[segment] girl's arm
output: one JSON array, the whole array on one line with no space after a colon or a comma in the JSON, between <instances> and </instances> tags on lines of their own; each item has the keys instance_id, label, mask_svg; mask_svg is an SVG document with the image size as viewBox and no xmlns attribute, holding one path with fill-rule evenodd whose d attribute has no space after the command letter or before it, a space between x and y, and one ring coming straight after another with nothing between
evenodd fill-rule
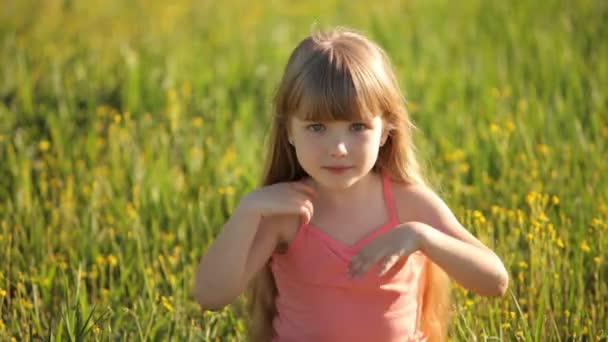
<instances>
[{"instance_id":1,"label":"girl's arm","mask_svg":"<svg viewBox=\"0 0 608 342\"><path fill-rule=\"evenodd\" d=\"M239 293L247 257L261 220L260 215L253 211L241 202L234 211L232 215L225 224L222 230L201 260L197 268L194 292L194 296L204 309L219 309L231 302Z\"/></svg>"},{"instance_id":2,"label":"girl's arm","mask_svg":"<svg viewBox=\"0 0 608 342\"><path fill-rule=\"evenodd\" d=\"M194 295L204 309L219 309L233 301L241 293L255 273L257 273L270 258L275 250L281 234L281 229L291 222L297 222L301 216L307 223L312 216L313 210L311 198L315 196L316 189L306 179L301 181L283 182L269 185L248 194L242 199L232 215L226 223L215 241L201 260L197 270Z\"/></svg>"},{"instance_id":3,"label":"girl's arm","mask_svg":"<svg viewBox=\"0 0 608 342\"><path fill-rule=\"evenodd\" d=\"M503 295L507 290L509 279L508 273L499 257L462 226L448 207L434 192L422 187L416 187L409 192L415 198L407 203L412 203L417 222L410 222L411 226L419 233L421 251L440 267L454 280L462 286L480 295L495 296Z\"/></svg>"}]
</instances>

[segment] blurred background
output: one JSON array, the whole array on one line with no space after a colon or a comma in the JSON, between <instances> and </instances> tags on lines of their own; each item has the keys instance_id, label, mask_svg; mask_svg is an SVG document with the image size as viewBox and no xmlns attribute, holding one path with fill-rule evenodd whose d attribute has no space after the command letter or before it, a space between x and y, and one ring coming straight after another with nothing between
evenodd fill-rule
<instances>
[{"instance_id":1,"label":"blurred background","mask_svg":"<svg viewBox=\"0 0 608 342\"><path fill-rule=\"evenodd\" d=\"M221 311L202 314L191 295L195 266L242 196L258 186L274 91L291 50L313 29L343 25L363 31L385 48L393 62L418 131L415 140L433 186L465 225L502 258L512 278L508 294L501 298L481 298L454 285L454 317L450 330L450 341L493 340L598 340L608 338L608 281L605 251L608 247L608 96L608 2L604 1L352 1L327 0L321 2L263 1L115 1L20 1L0 0L0 340L177 340L238 341L244 339L243 298Z\"/></svg>"}]
</instances>

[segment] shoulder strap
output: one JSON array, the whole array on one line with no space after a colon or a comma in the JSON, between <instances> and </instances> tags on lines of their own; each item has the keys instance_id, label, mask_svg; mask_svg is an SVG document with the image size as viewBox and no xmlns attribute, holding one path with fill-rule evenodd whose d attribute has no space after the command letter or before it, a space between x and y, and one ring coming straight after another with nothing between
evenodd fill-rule
<instances>
[{"instance_id":1,"label":"shoulder strap","mask_svg":"<svg viewBox=\"0 0 608 342\"><path fill-rule=\"evenodd\" d=\"M383 190L385 202L389 212L390 220L395 223L398 223L399 221L398 215L394 199L392 188L392 183L389 175L387 171L382 171L383 185Z\"/></svg>"}]
</instances>

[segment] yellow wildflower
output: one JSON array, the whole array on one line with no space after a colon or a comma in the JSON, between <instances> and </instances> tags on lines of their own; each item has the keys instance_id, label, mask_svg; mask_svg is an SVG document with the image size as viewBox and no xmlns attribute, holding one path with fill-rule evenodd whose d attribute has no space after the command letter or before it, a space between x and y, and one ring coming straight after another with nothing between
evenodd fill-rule
<instances>
[{"instance_id":1,"label":"yellow wildflower","mask_svg":"<svg viewBox=\"0 0 608 342\"><path fill-rule=\"evenodd\" d=\"M192 120L192 122L193 126L198 128L202 126L204 122L202 118L201 117L197 117Z\"/></svg>"},{"instance_id":2,"label":"yellow wildflower","mask_svg":"<svg viewBox=\"0 0 608 342\"><path fill-rule=\"evenodd\" d=\"M50 146L50 142L47 140L43 140L41 141L40 141L38 146L40 150L40 151L44 152L48 150L49 150Z\"/></svg>"},{"instance_id":3,"label":"yellow wildflower","mask_svg":"<svg viewBox=\"0 0 608 342\"><path fill-rule=\"evenodd\" d=\"M108 254L106 257L107 262L112 266L116 266L118 261L117 262L117 258L111 254Z\"/></svg>"}]
</instances>

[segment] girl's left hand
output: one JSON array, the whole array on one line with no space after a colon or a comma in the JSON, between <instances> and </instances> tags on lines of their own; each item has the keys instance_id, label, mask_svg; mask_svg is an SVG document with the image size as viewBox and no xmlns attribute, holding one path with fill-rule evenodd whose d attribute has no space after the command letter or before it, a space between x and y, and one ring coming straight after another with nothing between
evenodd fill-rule
<instances>
[{"instance_id":1,"label":"girl's left hand","mask_svg":"<svg viewBox=\"0 0 608 342\"><path fill-rule=\"evenodd\" d=\"M352 259L349 265L349 273L351 278L359 277L366 273L374 265L383 259L383 264L380 269L379 276L383 275L396 263L403 257L406 257L420 249L421 236L420 231L414 223L404 223L380 235L363 247Z\"/></svg>"}]
</instances>

